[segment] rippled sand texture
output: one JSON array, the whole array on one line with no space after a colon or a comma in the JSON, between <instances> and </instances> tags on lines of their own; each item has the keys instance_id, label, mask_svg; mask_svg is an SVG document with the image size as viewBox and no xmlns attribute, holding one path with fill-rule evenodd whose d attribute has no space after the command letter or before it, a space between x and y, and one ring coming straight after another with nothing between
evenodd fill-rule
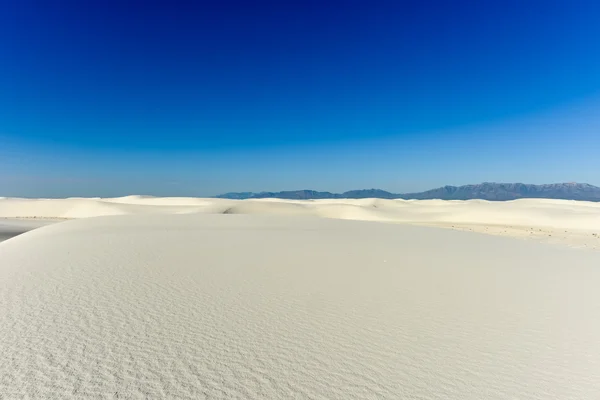
<instances>
[{"instance_id":1,"label":"rippled sand texture","mask_svg":"<svg viewBox=\"0 0 600 400\"><path fill-rule=\"evenodd\" d=\"M287 399L600 399L600 254L493 236L433 228L304 217L245 215L147 214L74 220L41 228L0 243L0 398L62 399L66 398Z\"/></svg>"}]
</instances>

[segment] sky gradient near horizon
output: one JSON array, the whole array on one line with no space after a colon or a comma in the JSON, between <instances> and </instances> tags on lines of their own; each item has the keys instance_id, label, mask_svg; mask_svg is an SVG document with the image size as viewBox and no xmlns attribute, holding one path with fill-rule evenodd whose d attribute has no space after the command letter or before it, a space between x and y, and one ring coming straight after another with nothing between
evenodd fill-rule
<instances>
[{"instance_id":1,"label":"sky gradient near horizon","mask_svg":"<svg viewBox=\"0 0 600 400\"><path fill-rule=\"evenodd\" d=\"M82 196L118 196L130 194L206 196L233 191L269 191L307 189L334 191L376 187L395 192L419 191L448 184L456 185L488 181L543 183L574 181L600 185L600 2L590 0L468 1L296 1L80 1L8 0L0 3L0 196L51 197Z\"/></svg>"}]
</instances>

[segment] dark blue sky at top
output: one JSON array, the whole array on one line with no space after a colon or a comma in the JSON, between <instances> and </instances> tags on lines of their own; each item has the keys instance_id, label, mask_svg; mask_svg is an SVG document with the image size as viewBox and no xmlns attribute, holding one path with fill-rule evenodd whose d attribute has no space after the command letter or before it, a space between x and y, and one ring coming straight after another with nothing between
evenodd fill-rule
<instances>
[{"instance_id":1,"label":"dark blue sky at top","mask_svg":"<svg viewBox=\"0 0 600 400\"><path fill-rule=\"evenodd\" d=\"M278 1L19 1L0 2L0 146L1 188L12 195L52 186L57 194L110 195L140 190L146 193L213 194L220 190L272 190L311 187L335 190L378 185L395 190L422 188L438 184L475 182L479 179L552 180L568 178L592 180L589 161L580 162L592 149L599 150L597 109L600 83L600 3L595 1ZM520 157L515 145L538 163L540 174L524 173L503 164L480 165L486 157ZM543 163L553 151L571 151L573 159L562 157L570 174L549 174ZM99 181L118 181L125 171L127 178L109 191ZM127 185L148 175L156 177L131 188ZM467 162L456 159L475 152L481 156ZM487 177L468 172L484 168ZM433 161L418 156L435 152ZM330 179L317 172L332 172ZM417 172L427 171L421 180Z\"/></svg>"}]
</instances>

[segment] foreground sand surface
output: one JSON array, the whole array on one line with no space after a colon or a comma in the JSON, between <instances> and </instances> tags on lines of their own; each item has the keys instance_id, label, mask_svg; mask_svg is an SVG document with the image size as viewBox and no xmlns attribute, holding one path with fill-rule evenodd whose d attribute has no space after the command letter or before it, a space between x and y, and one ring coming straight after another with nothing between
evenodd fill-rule
<instances>
[{"instance_id":1,"label":"foreground sand surface","mask_svg":"<svg viewBox=\"0 0 600 400\"><path fill-rule=\"evenodd\" d=\"M0 223L0 228L25 230L49 223L39 218L65 218L60 222L32 230L0 243L0 398L62 399L67 398L298 399L600 399L600 253L536 242L411 224L437 225L465 229L540 229L592 235L598 224L598 205L591 203L545 201L489 202L415 202L367 200L306 202L139 198L116 199L0 200ZM397 223L339 220L333 218L374 220ZM122 215L82 218L106 214Z\"/></svg>"}]
</instances>

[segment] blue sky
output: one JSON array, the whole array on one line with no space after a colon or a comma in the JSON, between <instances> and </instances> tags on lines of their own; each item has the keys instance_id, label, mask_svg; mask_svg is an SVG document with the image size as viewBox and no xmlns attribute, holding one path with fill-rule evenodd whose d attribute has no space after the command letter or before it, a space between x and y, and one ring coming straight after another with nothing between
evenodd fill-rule
<instances>
[{"instance_id":1,"label":"blue sky","mask_svg":"<svg viewBox=\"0 0 600 400\"><path fill-rule=\"evenodd\" d=\"M203 196L232 191L311 189L336 191L376 187L398 192L422 190L443 185L495 181L541 183L577 181L600 185L600 2L590 0L468 1L203 1L43 1L3 1L0 17L0 196L116 196L134 193Z\"/></svg>"}]
</instances>

